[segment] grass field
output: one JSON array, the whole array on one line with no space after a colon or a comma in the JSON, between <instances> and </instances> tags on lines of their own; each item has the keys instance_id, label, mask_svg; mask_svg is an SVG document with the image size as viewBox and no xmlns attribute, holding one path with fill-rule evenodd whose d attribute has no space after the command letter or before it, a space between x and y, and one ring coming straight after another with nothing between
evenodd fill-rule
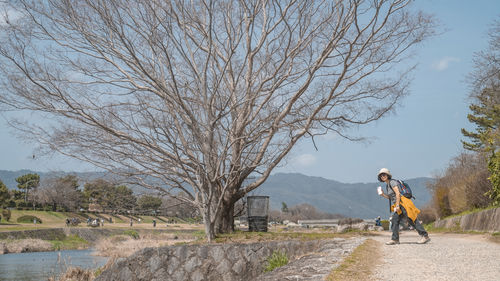
<instances>
[{"instance_id":1,"label":"grass field","mask_svg":"<svg viewBox=\"0 0 500 281\"><path fill-rule=\"evenodd\" d=\"M6 221L4 217L0 222L0 231L11 231L26 230L44 228L55 228L66 227L66 218L77 218L82 222L76 227L88 227L86 223L88 218L92 219L104 220L104 228L122 228L126 227L130 228L130 223L131 219L134 228L153 228L153 220L156 220L157 228L163 227L192 228L202 228L201 224L187 222L181 219L162 216L136 216L112 214L81 213L44 211L22 210L11 210L11 217L9 221ZM17 219L23 216L33 216L38 218L43 222L38 224L30 223L21 223L17 222ZM175 223L170 222L175 221Z\"/></svg>"}]
</instances>

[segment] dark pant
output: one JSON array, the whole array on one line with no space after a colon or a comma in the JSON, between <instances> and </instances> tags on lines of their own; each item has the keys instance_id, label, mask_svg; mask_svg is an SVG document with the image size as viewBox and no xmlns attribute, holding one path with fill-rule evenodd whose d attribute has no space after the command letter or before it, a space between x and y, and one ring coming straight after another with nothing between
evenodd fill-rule
<instances>
[{"instance_id":1,"label":"dark pant","mask_svg":"<svg viewBox=\"0 0 500 281\"><path fill-rule=\"evenodd\" d=\"M417 217L414 223L410 218L408 218L406 210L401 206L401 209L402 213L398 215L395 211L392 215L392 222L391 220L392 226L392 240L399 241L399 228L400 222L404 220L405 219L407 219L408 223L416 229L419 235L428 237L428 234L424 228L419 221Z\"/></svg>"}]
</instances>

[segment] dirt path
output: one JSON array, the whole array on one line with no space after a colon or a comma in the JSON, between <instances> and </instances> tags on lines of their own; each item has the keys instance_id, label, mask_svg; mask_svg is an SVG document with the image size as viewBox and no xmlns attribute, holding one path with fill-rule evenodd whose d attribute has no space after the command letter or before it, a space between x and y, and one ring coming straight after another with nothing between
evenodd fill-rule
<instances>
[{"instance_id":1,"label":"dirt path","mask_svg":"<svg viewBox=\"0 0 500 281\"><path fill-rule=\"evenodd\" d=\"M430 236L432 240L428 243L423 245L415 244L419 237L415 231L401 233L400 239L401 244L392 246L384 245L386 241L390 240L390 233L386 232L381 236L372 238L380 243L382 254L382 262L375 267L372 280L409 280L425 280L429 281L454 280L479 280L483 281L492 280L500 280L500 244L490 242L484 237L480 235L454 234L434 234Z\"/></svg>"}]
</instances>

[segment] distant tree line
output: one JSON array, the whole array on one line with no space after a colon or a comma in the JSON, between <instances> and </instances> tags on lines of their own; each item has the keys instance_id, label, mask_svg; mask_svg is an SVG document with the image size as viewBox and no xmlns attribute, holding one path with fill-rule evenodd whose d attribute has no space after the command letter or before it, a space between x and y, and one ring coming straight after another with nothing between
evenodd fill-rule
<instances>
[{"instance_id":1,"label":"distant tree line","mask_svg":"<svg viewBox=\"0 0 500 281\"><path fill-rule=\"evenodd\" d=\"M474 63L474 69L469 77L469 81L472 90L470 94L471 103L468 120L476 127L472 130L462 129L462 133L466 138L462 143L466 151L452 159L448 168L436 177L436 181L428 186L433 193L433 199L431 204L423 213L424 220L430 221L476 208L482 208L490 206L500 206L500 21L497 21L492 27L489 34L489 47L484 51L475 54Z\"/></svg>"},{"instance_id":2,"label":"distant tree line","mask_svg":"<svg viewBox=\"0 0 500 281\"><path fill-rule=\"evenodd\" d=\"M318 210L313 206L309 204L305 203L292 206L288 207L286 203L282 201L282 206L281 210L271 210L269 213L269 221L282 222L285 220L296 222L299 220L316 219L339 219L346 218L342 215L338 214L334 214L322 212Z\"/></svg>"},{"instance_id":3,"label":"distant tree line","mask_svg":"<svg viewBox=\"0 0 500 281\"><path fill-rule=\"evenodd\" d=\"M34 210L57 211L82 211L114 213L161 215L184 217L193 217L197 215L196 209L178 198L184 196L180 193L177 198L173 197L166 198L156 194L134 194L133 190L125 185L117 184L107 180L101 179L92 180L84 184L82 189L77 177L73 175L68 175L60 177L53 177L41 180L39 174L26 174L16 178L18 190L9 190L0 179L0 205L4 208L12 208Z\"/></svg>"}]
</instances>

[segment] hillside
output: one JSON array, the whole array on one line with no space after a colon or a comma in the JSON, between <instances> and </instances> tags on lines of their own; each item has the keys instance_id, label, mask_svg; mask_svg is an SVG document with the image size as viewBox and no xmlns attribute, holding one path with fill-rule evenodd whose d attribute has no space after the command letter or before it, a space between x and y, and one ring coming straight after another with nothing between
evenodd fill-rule
<instances>
[{"instance_id":1,"label":"hillside","mask_svg":"<svg viewBox=\"0 0 500 281\"><path fill-rule=\"evenodd\" d=\"M98 178L105 177L106 174L103 172L42 172L27 170L10 171L4 170L0 170L0 180L10 189L17 189L17 183L15 180L16 178L29 173L35 173L40 175L41 180L51 177L57 177L66 175L70 174L75 175L84 182Z\"/></svg>"},{"instance_id":2,"label":"hillside","mask_svg":"<svg viewBox=\"0 0 500 281\"><path fill-rule=\"evenodd\" d=\"M367 183L344 183L319 177L312 177L301 174L289 173L279 173L270 176L264 184L249 195L263 195L270 196L270 208L278 210L281 208L281 203L285 202L289 207L297 204L306 203L313 205L319 210L325 212L344 215L349 217L368 218L373 218L377 216L388 217L389 213L388 208L388 200L378 196L375 188L381 184L377 182ZM418 178L405 180L411 187L416 198L415 204L420 208L427 204L431 199L431 195L426 187L426 183L432 180L432 178ZM27 173L34 173L33 171L23 170L14 172L10 171L0 170L0 179L11 189L15 189L17 185L15 178ZM104 176L104 173L75 173L82 182ZM54 175L54 173L44 173L36 172L43 178ZM136 186L131 188L137 192L139 190ZM58 173L61 175L65 173Z\"/></svg>"},{"instance_id":3,"label":"hillside","mask_svg":"<svg viewBox=\"0 0 500 281\"><path fill-rule=\"evenodd\" d=\"M369 183L343 183L318 177L307 176L300 174L290 174L280 173L272 176L260 187L256 191L254 195L265 195L270 196L270 207L273 209L281 209L281 201L290 206L302 203L307 203L312 205L324 212L341 214L350 217L369 218L373 218L377 216L388 217L389 211L388 200L381 197L377 194L376 189L381 184L377 182ZM433 179L427 178L418 178L405 180L411 187L416 198L414 201L417 207L421 208L430 201L431 195L426 187L426 183Z\"/></svg>"}]
</instances>

